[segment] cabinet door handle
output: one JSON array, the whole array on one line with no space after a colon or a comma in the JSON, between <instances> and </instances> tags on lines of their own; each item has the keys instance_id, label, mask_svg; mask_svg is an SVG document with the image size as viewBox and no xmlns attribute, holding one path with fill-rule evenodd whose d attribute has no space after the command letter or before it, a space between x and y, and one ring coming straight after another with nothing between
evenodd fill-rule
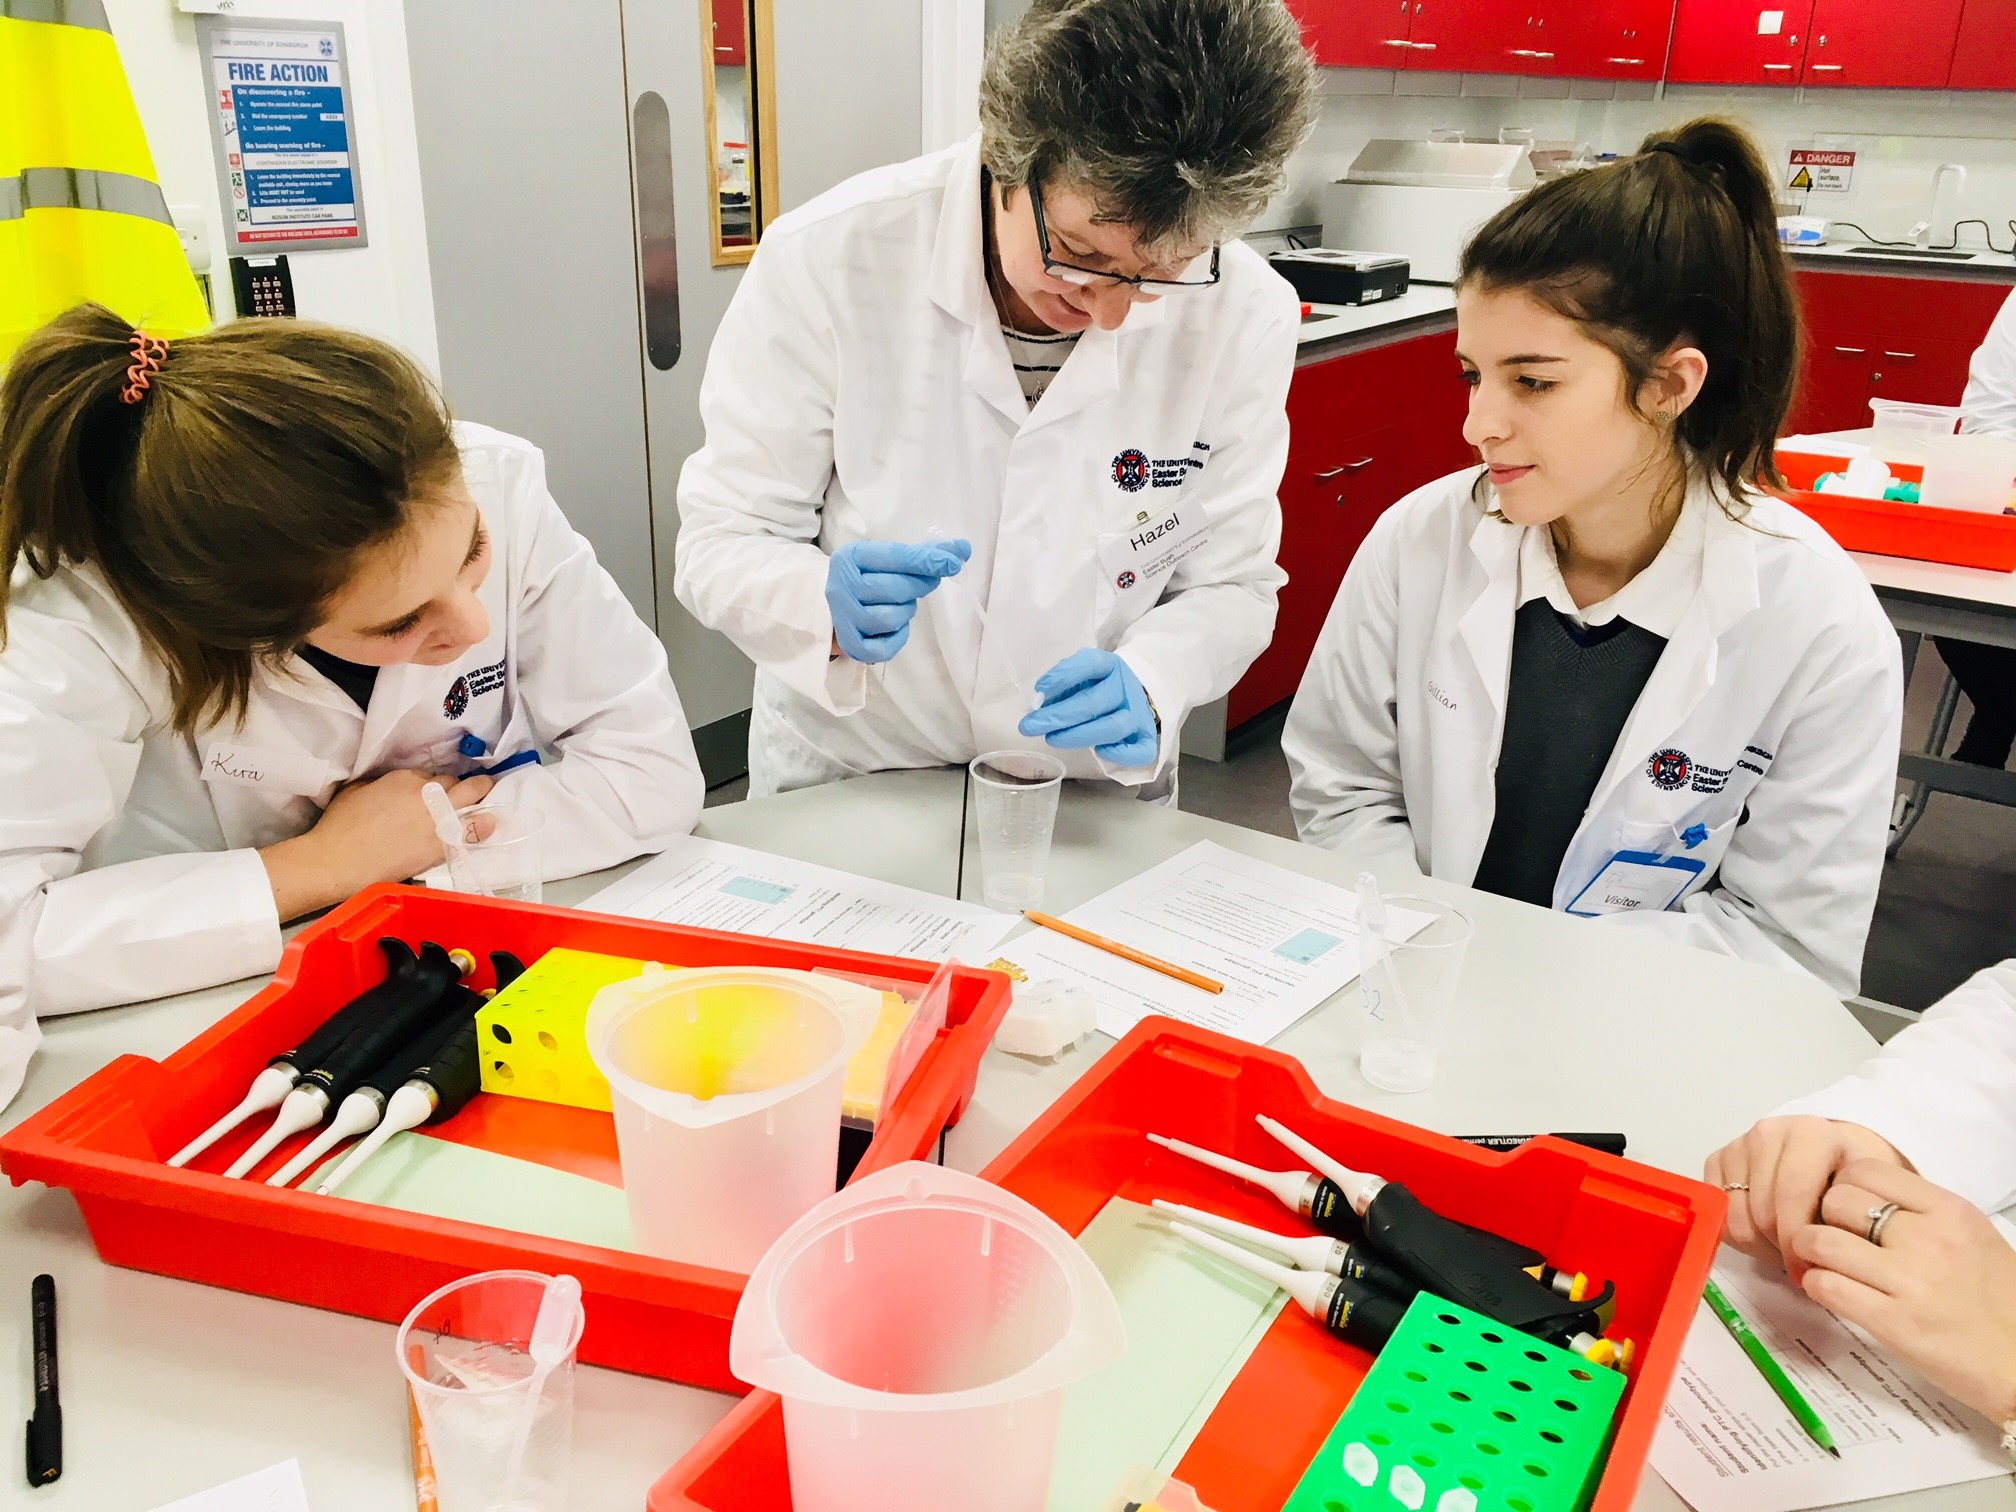
<instances>
[{"instance_id":1,"label":"cabinet door handle","mask_svg":"<svg viewBox=\"0 0 2016 1512\"><path fill-rule=\"evenodd\" d=\"M1431 42L1410 42L1409 46L1416 50L1436 50L1438 45Z\"/></svg>"},{"instance_id":2,"label":"cabinet door handle","mask_svg":"<svg viewBox=\"0 0 2016 1512\"><path fill-rule=\"evenodd\" d=\"M1837 345L1833 348L1838 354L1847 355L1865 355L1867 349Z\"/></svg>"},{"instance_id":3,"label":"cabinet door handle","mask_svg":"<svg viewBox=\"0 0 2016 1512\"><path fill-rule=\"evenodd\" d=\"M1909 352L1891 351L1886 350L1882 354L1886 359L1915 360L1919 354Z\"/></svg>"},{"instance_id":4,"label":"cabinet door handle","mask_svg":"<svg viewBox=\"0 0 2016 1512\"><path fill-rule=\"evenodd\" d=\"M1408 39L1385 39L1383 44L1390 47L1409 48L1413 45Z\"/></svg>"},{"instance_id":5,"label":"cabinet door handle","mask_svg":"<svg viewBox=\"0 0 2016 1512\"><path fill-rule=\"evenodd\" d=\"M1539 59L1552 59L1557 55L1552 51L1538 50L1531 55Z\"/></svg>"},{"instance_id":6,"label":"cabinet door handle","mask_svg":"<svg viewBox=\"0 0 2016 1512\"><path fill-rule=\"evenodd\" d=\"M1776 64L1766 63L1763 66L1766 71L1791 71L1793 65L1787 64Z\"/></svg>"},{"instance_id":7,"label":"cabinet door handle","mask_svg":"<svg viewBox=\"0 0 2016 1512\"><path fill-rule=\"evenodd\" d=\"M1846 65L1817 65L1809 65L1809 72L1842 72Z\"/></svg>"},{"instance_id":8,"label":"cabinet door handle","mask_svg":"<svg viewBox=\"0 0 2016 1512\"><path fill-rule=\"evenodd\" d=\"M1610 57L1606 60L1609 64L1621 66L1629 66L1633 67L1644 66L1645 60L1641 58Z\"/></svg>"}]
</instances>

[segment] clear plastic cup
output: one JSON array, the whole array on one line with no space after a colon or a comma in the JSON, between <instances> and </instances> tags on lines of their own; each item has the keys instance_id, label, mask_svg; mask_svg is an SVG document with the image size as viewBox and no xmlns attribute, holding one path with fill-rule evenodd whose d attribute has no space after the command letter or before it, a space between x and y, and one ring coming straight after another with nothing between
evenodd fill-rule
<instances>
[{"instance_id":1,"label":"clear plastic cup","mask_svg":"<svg viewBox=\"0 0 2016 1512\"><path fill-rule=\"evenodd\" d=\"M1462 911L1435 899L1409 895L1386 896L1391 936L1387 941L1388 969L1397 980L1398 992L1381 989L1383 984L1360 978L1363 1031L1360 1048L1360 1070L1367 1083L1388 1092L1407 1093L1423 1090L1432 1083L1454 1004L1473 927ZM1423 914L1430 920L1409 938L1399 938Z\"/></svg>"},{"instance_id":2,"label":"clear plastic cup","mask_svg":"<svg viewBox=\"0 0 2016 1512\"><path fill-rule=\"evenodd\" d=\"M794 1512L1039 1512L1046 1504L1065 1387L1121 1357L1126 1332L1110 1288L1089 1257L1053 1219L978 1176L911 1161L861 1179L819 1205L782 1236L753 1274L735 1316L729 1366L738 1379L782 1396L787 1459Z\"/></svg>"},{"instance_id":3,"label":"clear plastic cup","mask_svg":"<svg viewBox=\"0 0 2016 1512\"><path fill-rule=\"evenodd\" d=\"M534 1325L551 1277L532 1271L495 1271L468 1276L434 1292L416 1306L398 1331L395 1351L418 1410L432 1460L439 1512L563 1512L567 1509L575 1362L581 1327L578 1320L564 1358L545 1375L534 1400L535 1367L530 1347Z\"/></svg>"},{"instance_id":4,"label":"clear plastic cup","mask_svg":"<svg viewBox=\"0 0 2016 1512\"><path fill-rule=\"evenodd\" d=\"M879 1018L880 996L850 992L808 973L759 968L713 968L653 973L606 988L595 997L585 1024L589 1055L609 1082L634 1246L653 1256L746 1274L785 1229L835 1189L845 1071Z\"/></svg>"},{"instance_id":5,"label":"clear plastic cup","mask_svg":"<svg viewBox=\"0 0 2016 1512\"><path fill-rule=\"evenodd\" d=\"M1872 397L1869 401L1873 429L1907 433L1915 439L1928 435L1937 436L1952 436L1963 416L1963 410L1956 406L1942 406Z\"/></svg>"},{"instance_id":6,"label":"clear plastic cup","mask_svg":"<svg viewBox=\"0 0 2016 1512\"><path fill-rule=\"evenodd\" d=\"M477 807L457 812L462 831L461 844L449 849L447 861L454 890L532 903L543 901L543 879L540 834L545 815L527 807L507 804Z\"/></svg>"},{"instance_id":7,"label":"clear plastic cup","mask_svg":"<svg viewBox=\"0 0 2016 1512\"><path fill-rule=\"evenodd\" d=\"M1989 434L1921 436L1925 460L1920 502L1929 506L2000 514L2009 504L2016 475L2016 440Z\"/></svg>"},{"instance_id":8,"label":"clear plastic cup","mask_svg":"<svg viewBox=\"0 0 2016 1512\"><path fill-rule=\"evenodd\" d=\"M970 763L980 853L982 899L987 907L1013 913L1039 907L1043 901L1049 856L1065 765L1061 759L1044 752L1008 750L982 754Z\"/></svg>"}]
</instances>

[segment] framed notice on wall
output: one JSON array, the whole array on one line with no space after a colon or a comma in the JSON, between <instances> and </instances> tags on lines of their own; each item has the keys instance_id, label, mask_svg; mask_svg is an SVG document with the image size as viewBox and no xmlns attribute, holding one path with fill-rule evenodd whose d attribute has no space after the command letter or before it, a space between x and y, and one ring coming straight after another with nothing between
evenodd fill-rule
<instances>
[{"instance_id":1,"label":"framed notice on wall","mask_svg":"<svg viewBox=\"0 0 2016 1512\"><path fill-rule=\"evenodd\" d=\"M234 15L198 17L197 28L229 252L240 255L291 247L299 249L361 247L367 243L343 26L339 23L249 19Z\"/></svg>"}]
</instances>

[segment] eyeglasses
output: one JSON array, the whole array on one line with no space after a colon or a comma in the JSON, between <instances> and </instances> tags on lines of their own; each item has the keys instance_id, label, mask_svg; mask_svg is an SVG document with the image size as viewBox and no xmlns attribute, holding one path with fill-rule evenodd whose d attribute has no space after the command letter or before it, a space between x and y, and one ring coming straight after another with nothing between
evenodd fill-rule
<instances>
[{"instance_id":1,"label":"eyeglasses","mask_svg":"<svg viewBox=\"0 0 2016 1512\"><path fill-rule=\"evenodd\" d=\"M1091 286L1101 282L1113 286L1125 285L1145 290L1212 286L1220 281L1220 248L1214 244L1211 250L1208 276L1194 279L1161 279L1127 275L1086 268L1053 258L1040 189L1032 179L1028 189L1045 272L1061 281L1082 287Z\"/></svg>"}]
</instances>

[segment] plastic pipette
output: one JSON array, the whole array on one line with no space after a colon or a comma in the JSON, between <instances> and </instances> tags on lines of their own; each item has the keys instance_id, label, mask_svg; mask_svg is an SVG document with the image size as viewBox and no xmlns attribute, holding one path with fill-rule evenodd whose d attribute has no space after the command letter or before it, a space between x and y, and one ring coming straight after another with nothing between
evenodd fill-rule
<instances>
[{"instance_id":1,"label":"plastic pipette","mask_svg":"<svg viewBox=\"0 0 2016 1512\"><path fill-rule=\"evenodd\" d=\"M1250 1251L1182 1222L1172 1222L1169 1227L1183 1238L1286 1290L1299 1305L1334 1335L1375 1353L1397 1328L1410 1304L1345 1277L1307 1271L1293 1270L1257 1256Z\"/></svg>"},{"instance_id":2,"label":"plastic pipette","mask_svg":"<svg viewBox=\"0 0 2016 1512\"><path fill-rule=\"evenodd\" d=\"M401 979L399 993L387 999L379 1012L305 1073L283 1100L271 1126L224 1174L241 1178L288 1137L314 1127L402 1042L435 1020L452 1004L446 990L474 967L473 958L463 951L450 952L429 942L422 947L419 962Z\"/></svg>"},{"instance_id":3,"label":"plastic pipette","mask_svg":"<svg viewBox=\"0 0 2016 1512\"><path fill-rule=\"evenodd\" d=\"M433 1023L403 1044L367 1081L343 1100L328 1126L266 1182L272 1186L286 1186L340 1143L370 1132L383 1116L389 1098L405 1081L442 1051L450 1040L464 1029L490 996L521 976L526 967L507 952L490 953L498 987L482 995L460 985L449 989L459 1006L447 1008L443 1020Z\"/></svg>"},{"instance_id":4,"label":"plastic pipette","mask_svg":"<svg viewBox=\"0 0 2016 1512\"><path fill-rule=\"evenodd\" d=\"M581 1287L577 1278L564 1274L551 1278L542 1297L528 1348L535 1367L528 1387L526 1405L514 1439L514 1446L505 1481L507 1495L516 1495L538 1408L549 1374L566 1359L581 1312Z\"/></svg>"},{"instance_id":5,"label":"plastic pipette","mask_svg":"<svg viewBox=\"0 0 2016 1512\"><path fill-rule=\"evenodd\" d=\"M1360 873L1356 885L1362 954L1361 989L1369 995L1368 1010L1391 1026L1401 1038L1412 1040L1417 1038L1413 1018L1397 972L1393 969L1390 945L1390 919L1376 877L1368 871ZM1390 1001L1392 1019L1383 1011Z\"/></svg>"},{"instance_id":6,"label":"plastic pipette","mask_svg":"<svg viewBox=\"0 0 2016 1512\"><path fill-rule=\"evenodd\" d=\"M477 869L466 864L467 849L462 822L440 782L428 782L421 788L421 796L432 818L446 857L452 863L457 857L464 858L464 864L456 868L458 889L464 880L472 885L462 890L485 896L495 896L483 883Z\"/></svg>"},{"instance_id":7,"label":"plastic pipette","mask_svg":"<svg viewBox=\"0 0 2016 1512\"><path fill-rule=\"evenodd\" d=\"M387 980L357 996L329 1017L298 1047L275 1058L258 1074L237 1106L166 1162L171 1166L181 1168L255 1113L278 1107L306 1069L315 1065L379 1010L385 999L396 994L401 979L412 970L419 957L402 941L387 937L377 941L387 960Z\"/></svg>"},{"instance_id":8,"label":"plastic pipette","mask_svg":"<svg viewBox=\"0 0 2016 1512\"><path fill-rule=\"evenodd\" d=\"M1266 1190L1287 1208L1310 1221L1313 1226L1335 1237L1353 1241L1363 1236L1362 1224L1336 1183L1305 1170L1265 1170L1192 1144L1151 1132L1146 1138L1183 1156Z\"/></svg>"},{"instance_id":9,"label":"plastic pipette","mask_svg":"<svg viewBox=\"0 0 2016 1512\"><path fill-rule=\"evenodd\" d=\"M1369 1253L1365 1247L1326 1236L1299 1236L1280 1234L1203 1210L1157 1198L1153 1203L1154 1208L1199 1228L1227 1237L1246 1240L1287 1258L1299 1270L1341 1276L1368 1284L1397 1297L1411 1297L1420 1289L1406 1275L1382 1259Z\"/></svg>"},{"instance_id":10,"label":"plastic pipette","mask_svg":"<svg viewBox=\"0 0 2016 1512\"><path fill-rule=\"evenodd\" d=\"M460 1030L428 1065L422 1067L388 1099L384 1118L314 1189L319 1196L332 1194L395 1135L431 1122L444 1121L465 1107L480 1087L479 1037L473 1023Z\"/></svg>"}]
</instances>

